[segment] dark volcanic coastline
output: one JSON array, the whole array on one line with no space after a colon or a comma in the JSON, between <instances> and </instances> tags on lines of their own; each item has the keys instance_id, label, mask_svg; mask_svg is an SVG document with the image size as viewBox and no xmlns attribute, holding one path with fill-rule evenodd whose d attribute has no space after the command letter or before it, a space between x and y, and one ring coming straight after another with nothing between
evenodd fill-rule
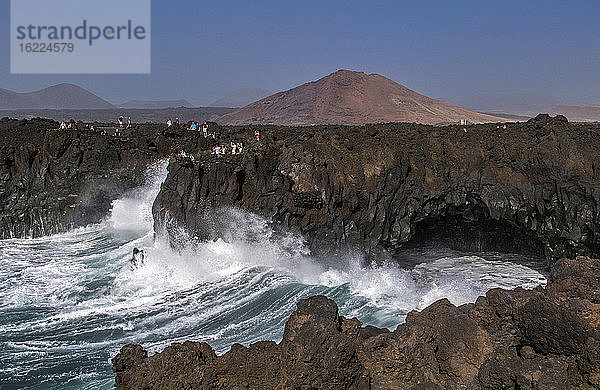
<instances>
[{"instance_id":1,"label":"dark volcanic coastline","mask_svg":"<svg viewBox=\"0 0 600 390\"><path fill-rule=\"evenodd\" d=\"M393 259L407 249L433 244L469 251L495 251L530 254L544 258L553 266L547 289L492 290L474 303L456 307L442 299L419 313L414 312L394 332L361 325L359 320L340 317L335 303L321 296L298 302L298 310L290 317L281 343L261 342L247 348L237 345L219 358L207 344L192 343L176 344L149 358L141 346L126 345L113 361L118 388L317 388L340 389L466 388L477 389L572 388L591 389L600 387L600 320L600 263L585 256L598 256L600 213L598 209L599 124L569 124L565 118L542 115L525 123L438 127L411 124L293 127L221 127L211 124L217 138L203 138L202 133L150 124L133 126L118 137L107 136L80 123L70 130L57 130L58 123L47 119L0 121L0 225L6 236L41 236L100 221L107 213L113 200L142 184L145 167L161 158L170 158L169 173L154 204L155 232L175 237L183 227L196 240L211 240L223 233L212 221L233 206L265 217L277 228L302 234L316 258L328 259L351 252L363 253L369 260ZM211 147L233 141L245 144L242 155L211 155ZM260 143L253 138L256 128L261 131Z\"/></svg>"},{"instance_id":2,"label":"dark volcanic coastline","mask_svg":"<svg viewBox=\"0 0 600 390\"><path fill-rule=\"evenodd\" d=\"M432 243L466 251L497 251L528 254L547 258L551 262L563 257L598 254L600 212L598 174L600 142L598 124L570 124L562 117L539 116L527 122L508 124L506 129L494 124L437 127L411 124L389 124L358 126L262 127L220 127L213 123L218 138L204 138L200 132L149 124L125 130L120 137L105 136L79 122L75 128L58 132L58 123L47 120L2 120L0 139L0 224L5 235L20 237L49 234L97 222L106 214L112 200L141 184L143 170L156 159L172 157L167 178L154 204L155 232L183 228L202 241L220 234L209 215L232 206L258 214L287 231L297 232L305 237L314 255L328 256L358 251L373 259L395 257L399 251ZM245 143L244 154L220 156L210 154L212 146L233 141ZM261 129L261 142L254 141L254 129Z\"/></svg>"},{"instance_id":3,"label":"dark volcanic coastline","mask_svg":"<svg viewBox=\"0 0 600 390\"><path fill-rule=\"evenodd\" d=\"M474 251L498 251L531 254L545 257L551 262L562 257L597 254L599 249L600 195L598 172L600 142L598 125L570 124L562 117L541 116L524 123L508 124L507 130L495 124L468 126L466 133L462 126L437 127L411 124L368 125L359 127L321 126L295 128L262 127L262 140L258 143L248 140L249 129L240 127L226 128L222 134L225 139L243 139L250 146L242 156L214 156L201 151L192 159L171 159L168 176L154 204L155 231L185 228L194 237L204 240L215 236L211 213L220 208L235 206L263 216L277 225L299 233L307 239L313 254L327 256L359 251L375 259L380 256L393 257L401 250L430 243L442 244L455 249Z\"/></svg>"},{"instance_id":4,"label":"dark volcanic coastline","mask_svg":"<svg viewBox=\"0 0 600 390\"><path fill-rule=\"evenodd\" d=\"M100 124L96 124L97 129L92 131L82 123L73 124L73 129L58 130L59 122L44 119L14 120L5 118L0 121L0 226L3 237L35 237L52 234L98 222L108 214L112 201L144 183L144 173L149 165L157 160L179 152L181 148L194 149L207 147L206 140L183 132L165 132L163 125L142 125L122 131L122 137L102 135Z\"/></svg>"}]
</instances>

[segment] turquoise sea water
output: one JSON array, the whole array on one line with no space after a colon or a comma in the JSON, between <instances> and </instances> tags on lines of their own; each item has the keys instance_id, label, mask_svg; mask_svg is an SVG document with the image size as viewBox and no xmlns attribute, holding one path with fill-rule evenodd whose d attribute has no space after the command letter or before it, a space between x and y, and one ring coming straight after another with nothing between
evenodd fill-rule
<instances>
[{"instance_id":1,"label":"turquoise sea water","mask_svg":"<svg viewBox=\"0 0 600 390\"><path fill-rule=\"evenodd\" d=\"M359 318L363 323L393 329L403 322L408 311L422 308L445 296L456 304L471 302L491 287L533 287L546 282L543 274L524 265L522 258L499 254L476 255L438 250L424 250L414 254L410 267L397 264L363 267L359 258L350 258L333 266L322 266L311 258L301 237L274 235L265 220L251 214L230 210L228 215L236 229L226 241L218 240L174 252L165 240L153 237L151 205L166 174L166 165L162 161L148 171L148 185L113 203L113 209L103 223L57 235L35 239L0 240L0 389L110 389L115 385L110 360L126 343L140 343L153 354L173 342L188 340L207 341L221 354L235 341L246 345L259 340L280 340L285 322L299 299L318 294L326 295L338 303L342 315ZM144 265L131 271L129 262L133 247L144 248L146 255Z\"/></svg>"}]
</instances>

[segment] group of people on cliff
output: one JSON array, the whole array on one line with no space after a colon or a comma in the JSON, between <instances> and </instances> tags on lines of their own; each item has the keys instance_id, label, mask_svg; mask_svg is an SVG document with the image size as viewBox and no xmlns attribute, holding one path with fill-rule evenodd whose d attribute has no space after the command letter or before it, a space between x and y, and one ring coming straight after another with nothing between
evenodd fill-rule
<instances>
[{"instance_id":1,"label":"group of people on cliff","mask_svg":"<svg viewBox=\"0 0 600 390\"><path fill-rule=\"evenodd\" d=\"M217 145L213 146L211 150L211 154L218 155L228 155L226 154L235 155L242 154L244 150L243 142L235 142L231 141L229 144L225 144ZM254 132L254 135L256 142L260 142L261 138L260 130L256 129ZM203 126L203 132L204 130L204 126L209 127L206 123ZM206 137L210 136L210 132L209 135L204 134L205 138ZM212 133L213 137L214 139L214 133Z\"/></svg>"},{"instance_id":2,"label":"group of people on cliff","mask_svg":"<svg viewBox=\"0 0 600 390\"><path fill-rule=\"evenodd\" d=\"M187 130L192 131L202 131L203 137L217 139L217 129L218 127L215 123L213 127L209 122L205 121L201 125L196 121L190 121ZM169 118L166 123L168 128L174 125L178 126L180 122L178 117L174 122ZM255 141L260 142L261 138L260 130L256 129L254 132ZM214 154L220 154L219 152Z\"/></svg>"},{"instance_id":3,"label":"group of people on cliff","mask_svg":"<svg viewBox=\"0 0 600 390\"><path fill-rule=\"evenodd\" d=\"M505 130L507 129L507 125L505 124L504 123L502 127L499 125L496 126L496 129L501 129L501 128ZM461 120L461 125L469 125L469 123L465 120ZM468 132L468 128L467 127L463 127L463 132L466 134Z\"/></svg>"},{"instance_id":4,"label":"group of people on cliff","mask_svg":"<svg viewBox=\"0 0 600 390\"><path fill-rule=\"evenodd\" d=\"M216 124L205 121L201 124L197 121L188 122L187 130L199 132L201 131L204 138L208 138L217 139L218 137L217 131L221 128ZM210 149L211 154L216 155L238 155L244 153L244 146L242 142L238 142L230 141L232 142L215 145ZM169 118L166 123L168 127L179 125L179 117L174 122ZM260 142L261 138L260 130L257 129L253 131L256 142Z\"/></svg>"},{"instance_id":5,"label":"group of people on cliff","mask_svg":"<svg viewBox=\"0 0 600 390\"><path fill-rule=\"evenodd\" d=\"M226 154L235 155L242 154L244 150L243 142L235 142L231 141L229 145L225 144L213 146L210 154L219 155L228 155Z\"/></svg>"},{"instance_id":6,"label":"group of people on cliff","mask_svg":"<svg viewBox=\"0 0 600 390\"><path fill-rule=\"evenodd\" d=\"M210 138L208 137L215 139L217 135L216 130L213 126L211 131L211 127L207 121L204 121L202 125L201 125L196 121L192 121L187 129L191 131L202 131L204 138Z\"/></svg>"},{"instance_id":7,"label":"group of people on cliff","mask_svg":"<svg viewBox=\"0 0 600 390\"><path fill-rule=\"evenodd\" d=\"M59 125L59 130L73 129L77 130L83 127L83 129L88 130L95 131L94 125L80 123L79 127L78 124L73 120L72 120L68 122L62 121Z\"/></svg>"},{"instance_id":8,"label":"group of people on cliff","mask_svg":"<svg viewBox=\"0 0 600 390\"><path fill-rule=\"evenodd\" d=\"M180 122L179 118L177 117L174 122L171 118L168 118L168 120L166 122L167 127L175 126L179 126Z\"/></svg>"},{"instance_id":9,"label":"group of people on cliff","mask_svg":"<svg viewBox=\"0 0 600 390\"><path fill-rule=\"evenodd\" d=\"M103 136L121 136L121 129L127 128L128 129L132 128L132 121L131 117L127 117L127 124L125 124L125 119L122 115L117 118L116 126L112 127L101 127L99 130ZM75 123L71 122L67 123L63 121L60 125L59 129L72 129L76 128ZM93 132L96 131L94 125L87 125L86 123L85 128Z\"/></svg>"},{"instance_id":10,"label":"group of people on cliff","mask_svg":"<svg viewBox=\"0 0 600 390\"><path fill-rule=\"evenodd\" d=\"M59 128L60 130L71 129L73 128L73 123L71 122L67 123L63 121L62 123L61 121Z\"/></svg>"},{"instance_id":11,"label":"group of people on cliff","mask_svg":"<svg viewBox=\"0 0 600 390\"><path fill-rule=\"evenodd\" d=\"M118 119L118 128L124 128L125 126L125 121L123 116L120 116ZM127 122L127 128L131 128L132 126L132 121L131 117L128 117Z\"/></svg>"},{"instance_id":12,"label":"group of people on cliff","mask_svg":"<svg viewBox=\"0 0 600 390\"><path fill-rule=\"evenodd\" d=\"M111 129L103 128L101 134L105 136L109 136L117 137L121 135L119 128L117 127L118 128Z\"/></svg>"}]
</instances>

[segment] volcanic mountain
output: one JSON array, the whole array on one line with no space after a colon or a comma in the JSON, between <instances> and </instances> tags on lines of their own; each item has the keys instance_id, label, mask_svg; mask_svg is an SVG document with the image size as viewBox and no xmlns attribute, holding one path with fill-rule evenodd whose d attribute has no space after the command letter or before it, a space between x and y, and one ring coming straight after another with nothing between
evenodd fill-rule
<instances>
[{"instance_id":1,"label":"volcanic mountain","mask_svg":"<svg viewBox=\"0 0 600 390\"><path fill-rule=\"evenodd\" d=\"M40 90L32 92L20 93L4 89L0 89L0 109L4 110L21 109L102 109L115 108L112 104L88 91L78 86L71 84L63 83Z\"/></svg>"},{"instance_id":2,"label":"volcanic mountain","mask_svg":"<svg viewBox=\"0 0 600 390\"><path fill-rule=\"evenodd\" d=\"M264 124L295 125L326 124L355 124L397 122L413 122L425 124L455 123L464 119L472 123L493 122L503 119L494 116L477 113L458 106L442 102L417 93L381 75L344 70L339 70L319 80L307 83L290 90L272 95L221 117L220 122L226 124Z\"/></svg>"}]
</instances>

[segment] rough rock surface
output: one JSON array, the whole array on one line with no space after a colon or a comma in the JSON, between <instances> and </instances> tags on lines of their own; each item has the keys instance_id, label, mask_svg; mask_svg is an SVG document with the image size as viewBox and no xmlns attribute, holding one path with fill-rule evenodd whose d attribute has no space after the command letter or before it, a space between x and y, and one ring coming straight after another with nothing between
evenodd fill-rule
<instances>
[{"instance_id":1,"label":"rough rock surface","mask_svg":"<svg viewBox=\"0 0 600 390\"><path fill-rule=\"evenodd\" d=\"M91 131L78 122L73 129L58 130L59 124L48 119L19 120L0 119L0 238L15 237L33 237L55 233L97 222L106 216L113 200L143 183L145 178L144 172L150 163L175 153L182 149L195 150L203 145L204 140L189 132L179 131L165 133L163 125L146 125L123 131L123 135L119 137L102 135L100 131Z\"/></svg>"},{"instance_id":2,"label":"rough rock surface","mask_svg":"<svg viewBox=\"0 0 600 390\"><path fill-rule=\"evenodd\" d=\"M554 265L547 288L505 290L493 289L474 303L456 307L443 298L422 311L409 313L406 321L393 332L362 325L358 318L348 319L339 315L336 304L326 297L318 296L299 301L296 310L289 319L281 343L259 342L246 347L236 344L224 355L218 357L208 344L194 342L176 343L151 357L138 345L125 345L113 360L117 389L471 389L598 389L600 385L600 261L582 257L571 260L562 260Z\"/></svg>"},{"instance_id":3,"label":"rough rock surface","mask_svg":"<svg viewBox=\"0 0 600 390\"><path fill-rule=\"evenodd\" d=\"M361 251L374 257L380 254L393 256L398 250L430 241L463 250L494 250L545 256L551 261L564 257L598 254L600 246L600 169L600 125L569 124L565 118L541 115L525 123L497 124L438 127L410 124L369 125L360 127L324 126L293 128L261 127L261 142L248 139L255 128L229 128L228 138L245 139L247 147L243 155L231 156L197 155L195 161L174 158L169 165L169 174L154 205L155 230L184 228L200 239L209 239L214 232L207 214L220 207L235 206L261 215L281 226L301 233L308 241L314 254L336 251Z\"/></svg>"},{"instance_id":4,"label":"rough rock surface","mask_svg":"<svg viewBox=\"0 0 600 390\"><path fill-rule=\"evenodd\" d=\"M459 249L545 254L549 260L599 253L598 236L600 183L598 177L600 141L598 124L570 124L560 117L541 116L526 123L509 124L507 129L493 125L468 126L466 134L459 126L437 127L409 124L366 125L361 127L323 126L297 128L261 127L261 142L252 139L255 128L217 127L217 139L206 139L199 133L177 128L167 129L162 125L139 125L116 138L87 130L80 122L74 130L57 131L58 123L44 120L0 120L0 228L5 236L38 236L92 223L107 215L111 201L142 182L146 166L155 159L186 153L196 158L172 158L167 180L154 206L157 232L164 226L178 225L202 239L214 234L205 218L208 211L233 205L263 216L286 229L303 234L315 254L358 250L373 255L394 255L399 250L431 241ZM209 153L210 146L231 141L244 142L245 153L234 156L216 156Z\"/></svg>"}]
</instances>

